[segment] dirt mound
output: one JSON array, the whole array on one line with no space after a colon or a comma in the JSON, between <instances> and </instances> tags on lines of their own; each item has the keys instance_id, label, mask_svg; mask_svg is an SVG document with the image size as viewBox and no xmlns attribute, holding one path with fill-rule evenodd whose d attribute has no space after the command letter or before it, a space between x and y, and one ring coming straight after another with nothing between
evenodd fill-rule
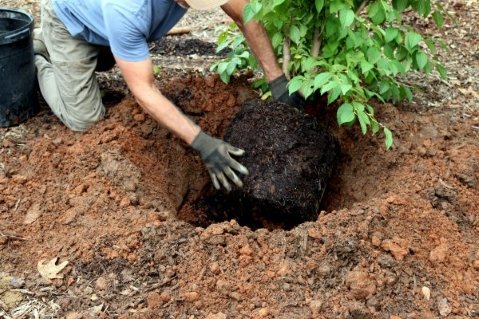
<instances>
[{"instance_id":1,"label":"dirt mound","mask_svg":"<svg viewBox=\"0 0 479 319\"><path fill-rule=\"evenodd\" d=\"M341 144L341 154L318 220L300 225L289 231L260 229L255 231L229 220L208 226L213 220L206 211L195 211L190 204L204 191L209 181L198 157L177 139L146 116L131 98L108 109L108 117L83 135L70 132L48 111L19 127L1 130L0 173L0 220L1 270L18 279L14 283L47 314L118 317L155 318L164 316L211 318L240 317L308 318L388 318L392 316L430 318L449 313L465 318L477 314L479 257L477 224L479 147L477 131L469 129L479 120L478 112L465 116L452 110L432 111L420 114L399 109L391 105L379 107L378 117L395 131L395 150L385 152L382 137L361 137L356 130L335 129ZM213 75L205 78L189 74L159 78L162 89L190 116L212 134L220 136L241 103L253 95L243 78L228 88ZM36 262L55 257L70 261L65 278L47 282L36 273ZM323 109L320 120L327 125L334 122L334 115ZM183 220L206 227L199 227L177 220L176 212Z\"/></svg>"}]
</instances>

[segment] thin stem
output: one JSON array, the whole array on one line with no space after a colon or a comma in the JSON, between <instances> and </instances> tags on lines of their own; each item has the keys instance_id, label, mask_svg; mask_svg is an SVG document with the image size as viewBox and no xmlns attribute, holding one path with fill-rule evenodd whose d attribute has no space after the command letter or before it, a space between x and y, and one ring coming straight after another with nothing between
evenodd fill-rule
<instances>
[{"instance_id":1,"label":"thin stem","mask_svg":"<svg viewBox=\"0 0 479 319\"><path fill-rule=\"evenodd\" d=\"M356 12L356 15L359 15L367 5L369 2L369 0L364 0L358 8Z\"/></svg>"},{"instance_id":2,"label":"thin stem","mask_svg":"<svg viewBox=\"0 0 479 319\"><path fill-rule=\"evenodd\" d=\"M291 60L290 43L290 39L287 37L285 37L283 43L283 57L282 68L283 72L288 80L290 79L290 77L289 64Z\"/></svg>"},{"instance_id":3,"label":"thin stem","mask_svg":"<svg viewBox=\"0 0 479 319\"><path fill-rule=\"evenodd\" d=\"M319 54L320 49L321 45L321 38L322 28L316 28L314 33L313 40L313 44L311 50L311 55L313 58L318 56Z\"/></svg>"}]
</instances>

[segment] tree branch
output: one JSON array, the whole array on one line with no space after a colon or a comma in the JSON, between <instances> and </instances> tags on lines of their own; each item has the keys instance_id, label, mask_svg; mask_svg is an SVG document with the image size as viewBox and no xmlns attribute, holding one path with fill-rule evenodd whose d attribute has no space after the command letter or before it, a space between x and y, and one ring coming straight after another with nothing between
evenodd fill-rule
<instances>
[{"instance_id":1,"label":"tree branch","mask_svg":"<svg viewBox=\"0 0 479 319\"><path fill-rule=\"evenodd\" d=\"M290 43L290 39L287 37L285 37L283 41L283 57L282 68L283 72L288 80L290 79L290 77L289 64L291 60Z\"/></svg>"},{"instance_id":2,"label":"tree branch","mask_svg":"<svg viewBox=\"0 0 479 319\"><path fill-rule=\"evenodd\" d=\"M356 14L359 15L367 5L369 2L369 0L363 0L363 1L356 11Z\"/></svg>"},{"instance_id":3,"label":"tree branch","mask_svg":"<svg viewBox=\"0 0 479 319\"><path fill-rule=\"evenodd\" d=\"M313 40L313 44L311 50L311 56L313 57L317 57L319 54L320 49L321 45L321 36L322 30L321 30L318 28L316 28L314 33Z\"/></svg>"}]
</instances>

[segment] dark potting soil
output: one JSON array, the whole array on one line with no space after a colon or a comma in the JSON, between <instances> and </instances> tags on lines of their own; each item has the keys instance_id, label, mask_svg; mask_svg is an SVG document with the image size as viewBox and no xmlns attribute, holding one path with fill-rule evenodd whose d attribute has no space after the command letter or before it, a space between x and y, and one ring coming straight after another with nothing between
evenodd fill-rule
<instances>
[{"instance_id":1,"label":"dark potting soil","mask_svg":"<svg viewBox=\"0 0 479 319\"><path fill-rule=\"evenodd\" d=\"M231 144L246 151L245 155L237 159L249 169L250 174L243 177L244 187L233 191L227 194L207 196L199 205L207 205L209 211L219 219L234 218L240 222L254 228L272 225L289 228L301 222L317 218L319 206L339 151L338 141L313 118L281 103L267 102L255 99L245 103L226 131L225 140Z\"/></svg>"},{"instance_id":2,"label":"dark potting soil","mask_svg":"<svg viewBox=\"0 0 479 319\"><path fill-rule=\"evenodd\" d=\"M199 39L185 39L180 37L174 36L176 37L164 37L157 41L155 41L153 46L150 50L151 53L170 56L170 55L181 56L185 56L194 54L206 56L225 56L229 52L225 49L216 54L217 45L214 43L203 41Z\"/></svg>"}]
</instances>

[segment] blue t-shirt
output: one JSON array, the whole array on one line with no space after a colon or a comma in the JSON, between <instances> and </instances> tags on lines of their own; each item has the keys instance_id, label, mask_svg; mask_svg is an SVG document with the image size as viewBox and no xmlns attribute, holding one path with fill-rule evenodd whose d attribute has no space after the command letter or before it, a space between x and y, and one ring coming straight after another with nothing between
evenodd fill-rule
<instances>
[{"instance_id":1,"label":"blue t-shirt","mask_svg":"<svg viewBox=\"0 0 479 319\"><path fill-rule=\"evenodd\" d=\"M54 10L59 18L73 37L82 39L92 44L110 46L113 54L123 60L132 62L143 61L149 57L148 42L158 40L164 35L179 21L186 11L173 0L52 0Z\"/></svg>"}]
</instances>

